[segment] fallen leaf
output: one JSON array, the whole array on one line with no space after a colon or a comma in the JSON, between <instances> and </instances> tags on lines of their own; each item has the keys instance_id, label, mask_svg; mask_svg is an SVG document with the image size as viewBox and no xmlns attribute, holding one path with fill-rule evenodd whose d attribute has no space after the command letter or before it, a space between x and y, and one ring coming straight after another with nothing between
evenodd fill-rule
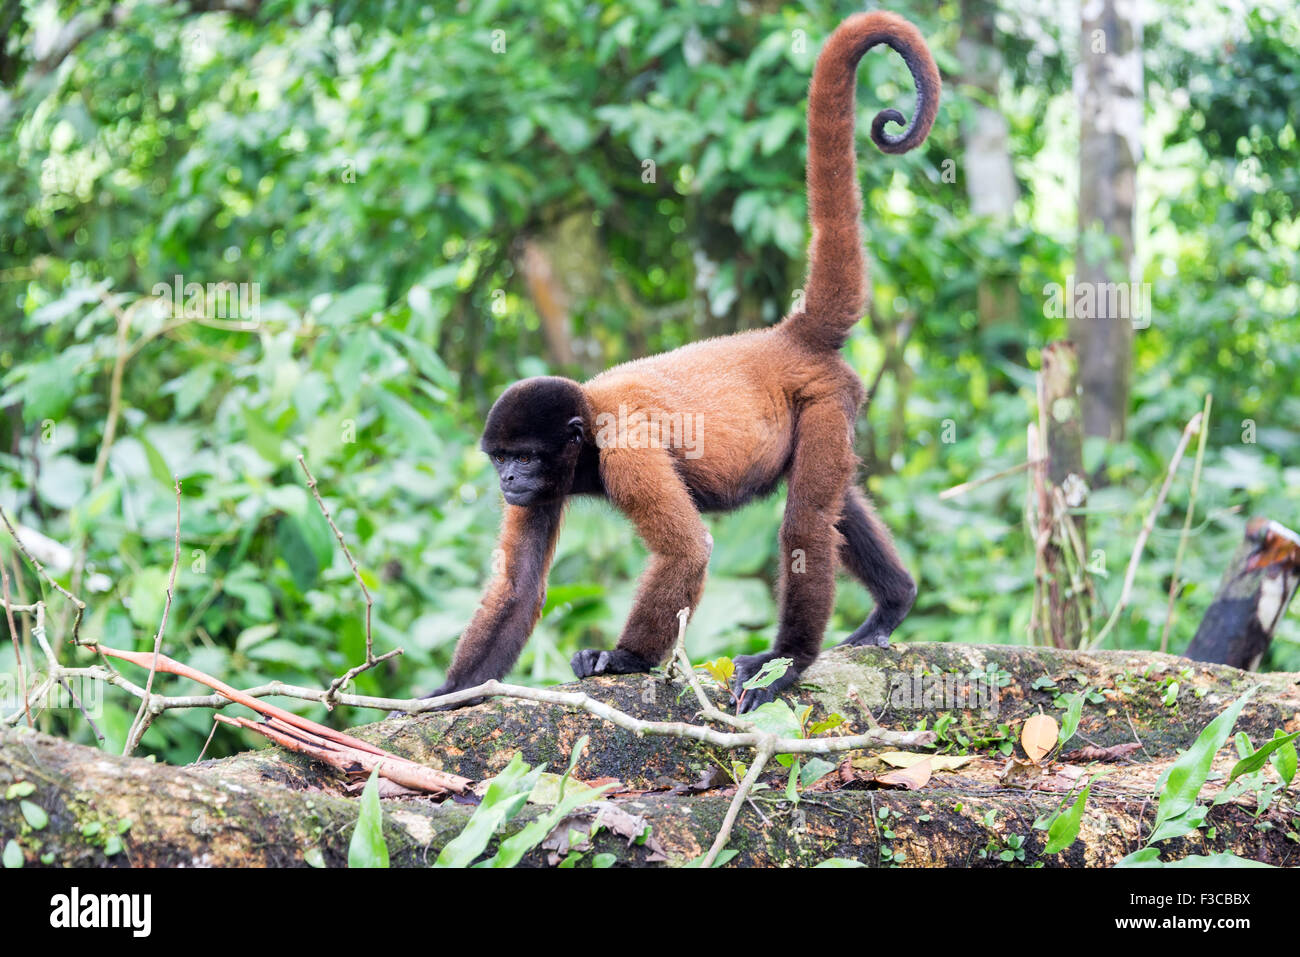
<instances>
[{"instance_id":1,"label":"fallen leaf","mask_svg":"<svg viewBox=\"0 0 1300 957\"><path fill-rule=\"evenodd\" d=\"M1014 757L1009 759L1007 763L998 774L998 778L1002 785L1008 787L1030 787L1043 776L1043 767L1035 761L1022 761Z\"/></svg>"},{"instance_id":2,"label":"fallen leaf","mask_svg":"<svg viewBox=\"0 0 1300 957\"><path fill-rule=\"evenodd\" d=\"M879 775L875 779L878 784L899 787L904 789L913 790L923 787L929 780L931 776L931 759L927 757L921 761L914 764L909 767Z\"/></svg>"},{"instance_id":3,"label":"fallen leaf","mask_svg":"<svg viewBox=\"0 0 1300 957\"><path fill-rule=\"evenodd\" d=\"M933 771L950 771L958 769L969 763L973 757L969 755L930 755L908 752L886 752L878 755L879 760L894 767L907 768L926 760L930 760Z\"/></svg>"},{"instance_id":4,"label":"fallen leaf","mask_svg":"<svg viewBox=\"0 0 1300 957\"><path fill-rule=\"evenodd\" d=\"M591 849L591 836L598 829L603 827L626 839L629 846L642 837L649 825L645 818L625 811L611 802L600 802L577 809L560 821L540 846L548 852L548 862L552 867L564 859L570 851L586 851ZM653 863L667 860L667 854L651 832L641 845L648 851L646 862Z\"/></svg>"},{"instance_id":5,"label":"fallen leaf","mask_svg":"<svg viewBox=\"0 0 1300 957\"><path fill-rule=\"evenodd\" d=\"M1036 763L1041 761L1057 744L1059 729L1055 719L1041 713L1026 720L1021 732L1021 744L1030 760Z\"/></svg>"},{"instance_id":6,"label":"fallen leaf","mask_svg":"<svg viewBox=\"0 0 1300 957\"><path fill-rule=\"evenodd\" d=\"M1142 746L1137 742L1132 742L1105 747L1087 746L1072 751L1062 756L1062 760L1077 761L1091 761L1112 762L1121 760L1137 751Z\"/></svg>"},{"instance_id":7,"label":"fallen leaf","mask_svg":"<svg viewBox=\"0 0 1300 957\"><path fill-rule=\"evenodd\" d=\"M671 793L678 794L697 794L734 784L730 776L721 768L716 765L709 765L701 774L698 780L690 784L678 782L671 787Z\"/></svg>"}]
</instances>

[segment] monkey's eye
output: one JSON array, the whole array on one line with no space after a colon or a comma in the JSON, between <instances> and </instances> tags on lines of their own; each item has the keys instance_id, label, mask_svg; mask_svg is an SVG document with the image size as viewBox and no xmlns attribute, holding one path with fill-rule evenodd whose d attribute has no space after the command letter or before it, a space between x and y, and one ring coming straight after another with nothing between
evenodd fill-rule
<instances>
[{"instance_id":1,"label":"monkey's eye","mask_svg":"<svg viewBox=\"0 0 1300 957\"><path fill-rule=\"evenodd\" d=\"M527 464L530 460L530 455L524 454L517 457L519 464Z\"/></svg>"},{"instance_id":2,"label":"monkey's eye","mask_svg":"<svg viewBox=\"0 0 1300 957\"><path fill-rule=\"evenodd\" d=\"M493 460L499 465L505 463L506 457L502 454L498 453L492 455Z\"/></svg>"}]
</instances>

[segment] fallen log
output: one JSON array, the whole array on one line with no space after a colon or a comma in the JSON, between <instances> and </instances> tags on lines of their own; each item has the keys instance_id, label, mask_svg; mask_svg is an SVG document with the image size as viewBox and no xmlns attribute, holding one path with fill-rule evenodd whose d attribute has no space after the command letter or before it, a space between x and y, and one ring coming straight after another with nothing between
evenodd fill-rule
<instances>
[{"instance_id":1,"label":"fallen log","mask_svg":"<svg viewBox=\"0 0 1300 957\"><path fill-rule=\"evenodd\" d=\"M809 865L837 856L870 864L1106 866L1141 846L1154 820L1156 778L1209 721L1252 685L1258 687L1236 725L1256 743L1299 727L1300 675L1254 674L1168 655L1114 651L1094 653L1018 647L921 644L883 649L842 649L826 654L806 675L795 704L812 707L810 721L840 715L834 734L944 724L940 744L972 758L953 771L937 771L917 790L880 789L875 754L856 751L794 803L786 800L787 771L774 762L732 832L733 866ZM48 822L35 829L17 799L0 800L0 846L15 840L27 865L155 866L344 864L358 808L351 777L305 756L272 747L183 768L113 755L20 728L0 733L0 797L19 781L35 786L23 800L40 808ZM648 822L667 860L609 830L596 835L592 848L631 866L682 865L710 847L735 788L716 768L748 753L725 753L688 739L632 735L588 713L535 702L498 699L458 711L394 718L351 730L356 737L436 769L480 781L500 771L514 754L560 771L583 734L591 739L574 772L582 779L615 778L620 782L604 801ZM1006 787L999 775L1025 717L1061 712L1056 694L1091 689L1072 747L1139 744L1094 784L1077 842L1061 854L1043 855L1046 833L1033 824L1061 806L1080 782L1071 765L1058 764L1024 787ZM1211 809L1208 829L1160 845L1169 857L1226 850L1269 863L1288 863L1297 845L1287 838L1296 803L1286 792L1263 812L1242 797ZM428 866L474 811L463 803L416 798L384 800L384 829L394 866ZM643 675L583 681L582 690L637 717L690 721L698 704L682 685ZM500 836L515 833L541 812L531 805ZM553 857L540 847L524 857L524 865L545 866ZM1215 770L1227 770L1237 758L1230 745L1221 752ZM1206 786L1204 799L1224 784L1223 778Z\"/></svg>"}]
</instances>

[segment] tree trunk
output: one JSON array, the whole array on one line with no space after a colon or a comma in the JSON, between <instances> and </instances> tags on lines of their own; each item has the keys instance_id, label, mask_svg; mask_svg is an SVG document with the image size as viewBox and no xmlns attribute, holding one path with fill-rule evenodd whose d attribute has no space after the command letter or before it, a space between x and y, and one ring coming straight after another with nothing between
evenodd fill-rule
<instances>
[{"instance_id":1,"label":"tree trunk","mask_svg":"<svg viewBox=\"0 0 1300 957\"><path fill-rule=\"evenodd\" d=\"M1300 581L1300 535L1281 525L1263 518L1255 518L1248 524L1245 539L1226 569L1217 592L1186 652L1187 657L1200 661L1221 663L1253 671L1266 653L1277 625L1286 611Z\"/></svg>"},{"instance_id":2,"label":"tree trunk","mask_svg":"<svg viewBox=\"0 0 1300 957\"><path fill-rule=\"evenodd\" d=\"M963 130L965 180L972 213L991 219L993 227L1004 227L1011 217L1018 194L1009 147L1009 124L998 106L999 82L1003 72L1003 58L997 45L994 18L997 4L992 0L961 0L962 32L957 51L962 67L962 82L979 92L973 103L971 116ZM982 328L1001 322L1013 322L1017 314L1018 286L1014 272L1014 263L988 264L1002 267L999 272L982 275L977 291L977 314Z\"/></svg>"},{"instance_id":3,"label":"tree trunk","mask_svg":"<svg viewBox=\"0 0 1300 957\"><path fill-rule=\"evenodd\" d=\"M1294 723L1300 704L1296 674L1251 674L1167 655L1109 651L1094 654L1018 647L926 644L885 649L843 649L825 654L807 673L799 697L819 717L838 712L853 731L868 727L867 708L881 726L904 729L948 714L947 741L967 740L972 761L954 772L937 773L919 790L884 790L873 778L883 769L870 754L856 754L792 804L786 800L787 771L773 763L753 804L743 808L729 844L741 866L810 865L832 857L852 857L868 864L991 865L1003 863L1003 850L1022 848L1016 865L1105 866L1141 846L1154 818L1155 778L1204 726L1250 685L1260 686L1236 725L1258 743ZM49 823L34 829L18 798L0 800L0 847L15 840L28 865L304 865L310 859L343 866L358 808L345 774L272 747L183 768L116 756L21 728L0 733L0 795L18 780L36 786L24 800L43 809ZM497 700L460 711L391 719L357 729L358 736L429 765L477 779L494 775L519 751L527 762L561 770L582 734L591 738L575 772L583 780L612 776L622 783L607 803L648 822L668 865L680 865L702 854L716 834L733 792L726 785L696 792L690 787L728 755L684 739L632 736L584 712L543 704ZM1064 763L1023 787L1004 787L999 777L1006 760L996 746L1038 710L1059 715L1055 692L1097 689L1104 700L1085 705L1074 747L1141 743L1131 758L1094 783L1077 843L1060 854L1043 855L1046 834L1032 823L1060 806L1080 780L1065 773L1087 762ZM1259 860L1284 863L1295 846L1286 839L1290 801L1277 801L1257 819L1249 803L1230 802L1210 810L1213 837L1200 833L1161 845L1172 856L1226 849ZM384 828L394 866L427 866L468 821L472 806L412 798L383 800ZM639 675L587 680L581 690L642 718L692 719L694 708L681 687ZM634 867L652 864L653 849L604 830L592 847ZM503 830L514 834L540 811L531 805ZM525 856L524 865L545 866L548 852L538 849ZM1228 746L1215 766L1222 771L1237 759ZM1176 703L1166 703L1176 679Z\"/></svg>"},{"instance_id":4,"label":"tree trunk","mask_svg":"<svg viewBox=\"0 0 1300 957\"><path fill-rule=\"evenodd\" d=\"M1038 453L1047 460L1038 467L1037 480L1040 548L1035 559L1042 564L1039 576L1045 602L1044 615L1049 643L1060 648L1077 648L1085 633L1088 619L1086 525L1084 517L1067 511L1085 507L1088 488L1083 469L1077 350L1071 342L1053 342L1044 347L1038 383L1038 424L1042 439Z\"/></svg>"},{"instance_id":5,"label":"tree trunk","mask_svg":"<svg viewBox=\"0 0 1300 957\"><path fill-rule=\"evenodd\" d=\"M1137 163L1140 155L1143 105L1142 28L1138 6L1114 0L1090 0L1081 7L1080 64L1075 85L1080 95L1080 185L1078 219L1079 235L1075 297L1071 304L1069 336L1079 346L1085 428L1088 434L1122 440L1128 404L1135 312L1128 284L1135 275L1134 220Z\"/></svg>"}]
</instances>

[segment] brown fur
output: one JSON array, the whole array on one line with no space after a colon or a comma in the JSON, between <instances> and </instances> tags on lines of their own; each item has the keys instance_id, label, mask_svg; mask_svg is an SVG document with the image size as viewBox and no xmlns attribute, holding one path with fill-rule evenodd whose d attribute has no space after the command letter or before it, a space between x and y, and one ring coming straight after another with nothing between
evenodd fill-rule
<instances>
[{"instance_id":1,"label":"brown fur","mask_svg":"<svg viewBox=\"0 0 1300 957\"><path fill-rule=\"evenodd\" d=\"M562 504L567 494L601 494L629 517L652 553L628 621L615 652L580 652L573 663L578 674L643 670L667 657L676 636L678 610L699 604L712 543L699 513L734 508L788 481L787 507L781 530L781 616L773 651L737 660L742 680L775 656L794 660L788 675L768 690L747 696L742 706L750 707L788 685L816 656L833 606L836 560L869 586L877 609L849 641L887 644L889 635L910 608L916 589L864 495L851 486L857 463L852 446L853 424L865 392L859 377L837 351L865 309L866 277L854 143L856 64L868 48L884 42L904 55L918 88L917 113L901 135L887 134L884 125L904 118L892 109L877 116L871 137L885 152L904 152L925 140L937 110L940 77L918 31L895 14L876 12L851 16L830 36L817 61L810 90L808 187L812 234L806 306L773 328L705 341L610 369L583 385L550 377L512 385L492 409L483 446L501 464L503 489L512 481L510 455L545 456L530 467L564 479L518 477L541 488L527 507L508 506L500 546L507 559L458 647L444 692L505 675L540 614L543 577L554 550ZM635 448L597 443L600 418L623 412L697 415L703 427L699 458L672 447ZM565 438L564 423L581 423L581 435L574 441Z\"/></svg>"}]
</instances>

